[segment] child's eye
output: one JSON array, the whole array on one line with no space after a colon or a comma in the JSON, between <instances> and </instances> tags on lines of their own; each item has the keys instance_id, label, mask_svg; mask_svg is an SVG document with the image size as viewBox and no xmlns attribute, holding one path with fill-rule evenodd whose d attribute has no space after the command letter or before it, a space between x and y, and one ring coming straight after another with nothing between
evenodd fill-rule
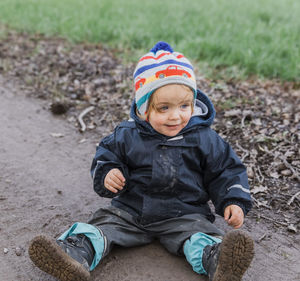
<instances>
[{"instance_id":1,"label":"child's eye","mask_svg":"<svg viewBox=\"0 0 300 281\"><path fill-rule=\"evenodd\" d=\"M182 104L181 107L183 109L185 109L189 107L191 105L189 104Z\"/></svg>"},{"instance_id":2,"label":"child's eye","mask_svg":"<svg viewBox=\"0 0 300 281\"><path fill-rule=\"evenodd\" d=\"M162 112L167 111L169 107L167 106L161 106L157 109Z\"/></svg>"}]
</instances>

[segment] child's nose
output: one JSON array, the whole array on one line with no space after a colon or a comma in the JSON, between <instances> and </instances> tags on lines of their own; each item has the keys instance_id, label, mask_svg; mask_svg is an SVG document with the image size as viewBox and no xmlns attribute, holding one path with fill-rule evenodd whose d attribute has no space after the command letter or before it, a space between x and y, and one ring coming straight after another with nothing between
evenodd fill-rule
<instances>
[{"instance_id":1,"label":"child's nose","mask_svg":"<svg viewBox=\"0 0 300 281\"><path fill-rule=\"evenodd\" d=\"M180 117L179 110L175 110L177 109L173 110L170 112L170 114L169 118L172 119L178 119Z\"/></svg>"}]
</instances>

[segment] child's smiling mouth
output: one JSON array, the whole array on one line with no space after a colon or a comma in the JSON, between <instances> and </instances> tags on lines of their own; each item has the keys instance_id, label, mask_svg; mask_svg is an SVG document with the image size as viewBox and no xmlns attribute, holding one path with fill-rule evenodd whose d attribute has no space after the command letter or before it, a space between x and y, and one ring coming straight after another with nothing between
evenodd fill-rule
<instances>
[{"instance_id":1,"label":"child's smiling mouth","mask_svg":"<svg viewBox=\"0 0 300 281\"><path fill-rule=\"evenodd\" d=\"M180 127L181 125L182 124L177 124L171 125L167 124L164 126L166 126L171 129L176 129Z\"/></svg>"}]
</instances>

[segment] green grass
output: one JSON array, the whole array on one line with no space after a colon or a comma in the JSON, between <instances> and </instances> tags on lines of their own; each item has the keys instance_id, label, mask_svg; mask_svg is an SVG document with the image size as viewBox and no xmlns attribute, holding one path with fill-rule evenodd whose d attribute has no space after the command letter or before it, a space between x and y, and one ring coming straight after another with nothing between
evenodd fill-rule
<instances>
[{"instance_id":1,"label":"green grass","mask_svg":"<svg viewBox=\"0 0 300 281\"><path fill-rule=\"evenodd\" d=\"M0 0L0 21L15 29L43 33L47 35L59 35L76 42L81 41L100 42L110 47L125 51L122 56L136 60L153 46L157 41L161 40L169 42L175 50L182 52L191 59L197 62L202 71L214 70L210 74L222 74L237 77L255 75L268 78L279 78L283 80L300 81L300 1L294 0L188 0L185 1L167 0L162 1L158 0L146 1L134 0L6 0Z\"/></svg>"}]
</instances>

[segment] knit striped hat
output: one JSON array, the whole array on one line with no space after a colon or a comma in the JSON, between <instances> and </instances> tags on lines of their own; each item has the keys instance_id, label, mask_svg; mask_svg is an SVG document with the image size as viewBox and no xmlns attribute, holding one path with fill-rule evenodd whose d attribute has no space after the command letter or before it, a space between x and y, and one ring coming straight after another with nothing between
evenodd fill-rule
<instances>
[{"instance_id":1,"label":"knit striped hat","mask_svg":"<svg viewBox=\"0 0 300 281\"><path fill-rule=\"evenodd\" d=\"M139 61L134 72L135 98L136 105L139 112L142 115L146 114L149 99L153 92L157 89L165 85L172 84L182 84L191 88L195 94L197 90L196 85L195 75L193 71L193 67L189 60L184 57L181 53L175 52L173 50L169 44L164 42L158 42L150 51L150 52L143 56Z\"/></svg>"}]
</instances>

